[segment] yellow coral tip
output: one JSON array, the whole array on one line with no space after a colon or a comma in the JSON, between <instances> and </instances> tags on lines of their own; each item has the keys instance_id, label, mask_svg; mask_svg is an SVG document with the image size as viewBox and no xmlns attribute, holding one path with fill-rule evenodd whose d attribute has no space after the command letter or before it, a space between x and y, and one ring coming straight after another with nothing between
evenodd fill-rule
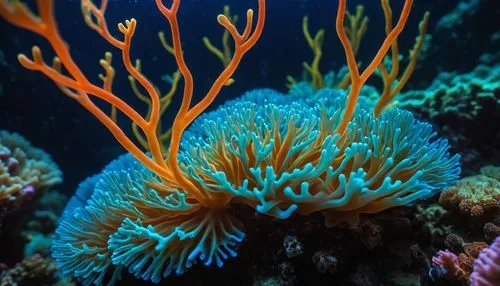
<instances>
[{"instance_id":1,"label":"yellow coral tip","mask_svg":"<svg viewBox=\"0 0 500 286\"><path fill-rule=\"evenodd\" d=\"M217 19L218 23L222 24L222 23L226 17L225 15L221 14L220 13L217 17Z\"/></svg>"}]
</instances>

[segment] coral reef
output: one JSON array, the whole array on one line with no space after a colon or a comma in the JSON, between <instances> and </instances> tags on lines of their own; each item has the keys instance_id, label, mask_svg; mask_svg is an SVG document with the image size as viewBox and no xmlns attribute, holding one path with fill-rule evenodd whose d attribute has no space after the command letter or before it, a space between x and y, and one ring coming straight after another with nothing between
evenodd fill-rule
<instances>
[{"instance_id":1,"label":"coral reef","mask_svg":"<svg viewBox=\"0 0 500 286\"><path fill-rule=\"evenodd\" d=\"M489 105L493 104L493 111L500 103L500 64L492 66L479 65L469 73L460 74L456 72L443 72L438 75L427 89L423 90L412 90L405 93L401 93L396 97L398 107L417 111L422 114L427 118L432 119L440 123L439 119L444 120L447 116L449 121L458 119L462 122L473 120L477 121L477 118L483 116L489 109Z\"/></svg>"},{"instance_id":2,"label":"coral reef","mask_svg":"<svg viewBox=\"0 0 500 286\"><path fill-rule=\"evenodd\" d=\"M57 184L62 182L62 173L48 154L41 150L32 146L25 138L18 134L0 130L0 243L9 247L1 250L1 256L2 262L11 263L19 261L22 257L22 251L24 240L21 234L29 217L33 212L40 198L44 194L52 187Z\"/></svg>"},{"instance_id":3,"label":"coral reef","mask_svg":"<svg viewBox=\"0 0 500 286\"><path fill-rule=\"evenodd\" d=\"M0 207L7 207L14 204L17 200L21 201L25 196L29 196L34 192L40 192L61 182L62 182L62 173L48 154L41 150L34 147L24 138L20 135L15 133L10 133L4 130L0 130Z\"/></svg>"},{"instance_id":4,"label":"coral reef","mask_svg":"<svg viewBox=\"0 0 500 286\"><path fill-rule=\"evenodd\" d=\"M376 247L380 242L382 238L382 228L377 222L370 220L366 221L360 225L360 232L361 240L364 246L368 249L372 249Z\"/></svg>"},{"instance_id":5,"label":"coral reef","mask_svg":"<svg viewBox=\"0 0 500 286\"><path fill-rule=\"evenodd\" d=\"M472 176L461 179L456 185L442 192L439 199L440 204L453 209L457 209L466 214L477 217L485 215L496 217L500 214L500 181L497 180L498 176L498 167L489 166L481 169L481 175Z\"/></svg>"},{"instance_id":6,"label":"coral reef","mask_svg":"<svg viewBox=\"0 0 500 286\"><path fill-rule=\"evenodd\" d=\"M488 247L488 244L484 242L473 242L469 243L465 243L463 246L463 251L458 255L460 268L465 272L465 277L469 277L472 272L474 260L476 260L478 257L481 251L482 250Z\"/></svg>"},{"instance_id":7,"label":"coral reef","mask_svg":"<svg viewBox=\"0 0 500 286\"><path fill-rule=\"evenodd\" d=\"M436 148L435 153L426 153L441 158L431 163L446 168L455 179L459 171L456 167L458 157L448 157L445 153L444 141L428 142L433 134L429 125L417 121L407 112L396 109L390 110L377 119L367 110L371 108L360 103L346 133L341 136L332 132L337 126L345 101L344 95L339 91L324 89L303 99L286 96L267 90L257 90L244 95L242 99L227 103L217 111L201 117L198 123L194 123L188 135L206 133L201 138L187 137L184 146L186 151L180 154L188 177L202 185L204 190L227 190L236 195L246 197L259 212L286 219L295 210L302 214L331 209L334 213L324 213L329 223L345 220L356 222L359 214L376 212L394 205L405 204L406 199L431 196L432 192L417 193L421 188L425 175L412 172L418 168L417 155L411 156L414 151ZM401 187L412 189L412 194L406 194L402 201L386 201L388 193L398 197L401 190L396 180L401 180ZM368 196L361 205L347 202L372 189L374 196ZM401 153L407 154L401 165L393 160ZM225 166L231 162L237 162L238 167L228 171ZM384 178L377 175L380 168L391 175ZM418 129L420 138L411 138L413 128ZM376 193L385 194L382 202L376 202L380 197ZM394 137L390 136L389 130L398 130ZM405 178L397 177L403 169ZM439 189L442 185L438 183L433 189ZM425 143L433 145L424 148ZM221 149L229 150L220 154ZM412 141L420 145L410 145ZM286 142L287 149L281 147ZM349 179L345 174L351 174Z\"/></svg>"},{"instance_id":8,"label":"coral reef","mask_svg":"<svg viewBox=\"0 0 500 286\"><path fill-rule=\"evenodd\" d=\"M496 237L500 236L500 228L499 226L494 224L495 223L486 223L483 228L483 229L485 236L485 240L488 242L492 242L494 241Z\"/></svg>"},{"instance_id":9,"label":"coral reef","mask_svg":"<svg viewBox=\"0 0 500 286\"><path fill-rule=\"evenodd\" d=\"M392 108L384 112L389 103L384 95L374 108L357 100L365 83L381 64L388 50L397 48L396 41L409 16L413 1L405 0L399 19L394 27L388 1L381 1L386 18L386 36L371 62L360 72L355 54L358 46L347 33L345 25L346 0L339 1L335 28L345 52L349 72L345 76L351 84L348 94L327 89L308 94L306 98L295 98L267 90L255 91L224 105L211 113L203 115L222 89L229 84L244 55L256 44L262 33L266 16L265 0L258 0L258 17L254 24L252 10L247 11L247 24L241 33L227 15L219 15L218 20L234 41L234 51L228 63L201 100L193 104L194 79L185 61L178 20L179 0L169 1L168 6L160 0L155 1L158 10L169 23L172 41L171 52L175 58L184 85L182 101L170 132L161 130L161 118L167 105L156 86L141 73L140 64L133 65L129 51L138 24L134 18L118 25L119 38L109 31L105 17L108 1L102 0L99 5L90 0L82 0L82 10L86 24L121 52L123 63L128 73L149 95L148 113L144 116L117 95L111 87L114 73L109 52L100 63L107 74L100 77L102 84L93 84L75 62L65 41L59 32L55 18L53 0L37 1L35 5L3 0L0 4L0 15L9 23L29 30L47 39L55 55L52 65L47 65L39 47L33 47L31 58L21 54L17 58L25 68L42 72L56 84L62 93L82 105L105 126L128 153L110 164L98 175L82 183L64 211L53 242L53 256L64 275L76 277L85 285L106 283L112 285L126 272L141 279L157 283L171 274L180 275L197 264L222 266L226 260L237 255L238 246L246 236L242 226L246 216L238 217L233 214L247 207L275 219L288 219L295 213L312 216L322 212L329 227L347 221L351 227L361 226L358 236L366 251L384 250L380 241L391 238L380 233L385 230L377 221L359 224L361 215L369 215L429 197L453 183L460 173L459 156L450 154L448 142L437 137L431 125L419 121L408 111ZM359 264L351 280L360 282L385 280L376 269L389 260L378 263L372 261ZM132 122L147 144L137 143L120 127L115 115L118 111ZM292 277L299 274L291 261L279 262L281 276ZM304 254L286 258L311 262L312 252L306 247L300 247ZM111 105L111 116L102 110L100 102ZM408 258L409 254L396 249L393 256ZM171 141L166 149L162 135L167 133ZM406 228L411 224L408 218L397 221ZM391 267L388 272L402 272L401 267ZM425 33L426 15L420 30ZM410 55L417 56L418 44Z\"/></svg>"},{"instance_id":10,"label":"coral reef","mask_svg":"<svg viewBox=\"0 0 500 286\"><path fill-rule=\"evenodd\" d=\"M430 125L416 121L409 112L391 108L377 120L360 105L344 136L330 135L341 112L345 97L342 92L327 90L290 102L292 98L269 90L256 90L224 105L218 110L200 117L186 133L180 154L181 168L187 177L212 196L220 196L220 200L247 204L258 212L284 219L296 211L302 214L324 211L329 225L347 220L355 224L361 213L371 213L433 195L458 175L458 156L452 157L447 153L446 141L439 140L430 141L434 136ZM155 175L128 155L110 164L100 175L82 184L67 208L71 213L65 213L54 242L54 257L66 274L77 275L79 269L93 269L82 277L86 283L102 280L107 272L111 272L112 282L125 267L139 278L156 281L173 272L180 275L200 259L206 265L216 264L222 266L225 259L236 255L236 246L245 236L240 222L223 210L211 209L188 201L185 193L178 190L167 190ZM286 152L274 142L291 142ZM419 170L434 170L431 175ZM229 162L237 165L228 169ZM392 136L389 130L398 130ZM318 121L326 117L331 119Z\"/></svg>"},{"instance_id":11,"label":"coral reef","mask_svg":"<svg viewBox=\"0 0 500 286\"><path fill-rule=\"evenodd\" d=\"M333 254L326 251L318 251L313 255L312 259L314 264L315 264L318 271L319 272L323 274L325 273L334 274L338 271L338 264L339 264L338 260Z\"/></svg>"},{"instance_id":12,"label":"coral reef","mask_svg":"<svg viewBox=\"0 0 500 286\"><path fill-rule=\"evenodd\" d=\"M500 142L500 132L496 123L500 121L499 113L495 111L500 109L500 63L492 65L479 65L469 73L447 72L441 72L427 89L419 90L413 90L397 95L395 99L398 106L415 112L426 119L431 120L439 126L440 130L450 138L453 147L465 153L468 150L478 150L484 158L483 162L493 162L500 157L500 153L494 142ZM480 158L475 156L464 162L471 163L478 162ZM477 128L478 124L482 128Z\"/></svg>"}]
</instances>

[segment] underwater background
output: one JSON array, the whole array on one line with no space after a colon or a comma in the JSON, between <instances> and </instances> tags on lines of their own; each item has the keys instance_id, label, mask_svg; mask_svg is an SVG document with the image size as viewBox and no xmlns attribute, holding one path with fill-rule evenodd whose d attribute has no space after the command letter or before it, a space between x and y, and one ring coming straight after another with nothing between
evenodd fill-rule
<instances>
[{"instance_id":1,"label":"underwater background","mask_svg":"<svg viewBox=\"0 0 500 286\"><path fill-rule=\"evenodd\" d=\"M161 283L176 285L468 285L473 262L500 234L500 20L500 5L497 0L415 0L404 30L398 38L400 53L406 58L418 35L418 26L426 10L431 12L427 32L430 36L418 58L415 71L402 91L398 107L412 111L416 118L430 123L442 137L448 138L452 153L461 155L461 176L475 178L443 191L450 193L451 199L438 195L405 207L397 207L369 217L354 231L345 225L325 229L321 215L294 216L286 220L267 219L249 209L240 210L237 218L246 217L245 228L247 235L235 258L229 259L222 268L214 266L191 269L181 276L164 278ZM46 152L62 172L38 194L14 206L0 205L2 218L0 238L0 285L79 285L76 279L62 277L49 257L50 239L64 206L83 180L100 172L109 163L126 152L97 120L78 104L62 94L58 88L42 74L24 69L17 61L17 53L29 54L32 45L39 45L47 61L53 56L51 48L44 39L1 20L0 73L0 132L19 133L34 146ZM206 112L215 110L225 102L239 97L250 90L266 87L287 94L287 75L301 80L304 61L310 62L314 56L302 33L302 18L308 14L311 33L325 28L320 69L323 73L340 70L345 64L344 51L335 31L335 20L338 1L318 0L268 0L266 4L266 23L260 40L243 59L233 77L235 82L222 90ZM257 1L182 0L178 16L184 54L195 79L194 103L200 101L224 67L221 61L206 49L202 40L205 36L218 46L223 30L215 18L229 4L232 15L240 15L239 26L241 30L247 8L257 9ZM110 0L106 17L111 33L118 34L115 24L134 17L138 24L132 47L132 58L141 57L143 73L162 90L169 90L170 82L165 78L177 69L175 59L163 49L157 34L169 30L168 23L157 9L154 1L134 1ZM114 52L113 66L117 72L112 91L143 114L148 108L133 94L118 52L84 23L79 0L55 0L56 17L61 34L69 44L72 57L92 82L98 82L102 68L98 63L106 51ZM384 29L385 21L379 1L347 1L348 11L362 4L369 21L356 58L363 63L370 62L385 37ZM452 252L462 274L450 275L437 251ZM180 105L181 95L178 91L162 119L163 124L170 126ZM461 200L489 196L475 201L485 209L478 216L460 208ZM124 272L116 285L150 285ZM383 87L380 78L374 74L366 83L380 91ZM405 1L390 1L396 21ZM0 147L9 145L11 134L0 133ZM500 256L500 240L497 242L496 255ZM127 127L130 123L122 118L118 121ZM33 9L35 1L24 1ZM472 188L466 196L461 188ZM498 259L491 262L500 269ZM407 62L404 58L402 70Z\"/></svg>"}]
</instances>

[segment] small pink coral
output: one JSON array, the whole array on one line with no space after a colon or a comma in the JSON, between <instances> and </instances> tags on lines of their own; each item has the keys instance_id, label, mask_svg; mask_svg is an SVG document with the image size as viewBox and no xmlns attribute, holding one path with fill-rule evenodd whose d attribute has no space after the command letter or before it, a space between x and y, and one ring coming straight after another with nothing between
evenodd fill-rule
<instances>
[{"instance_id":1,"label":"small pink coral","mask_svg":"<svg viewBox=\"0 0 500 286\"><path fill-rule=\"evenodd\" d=\"M438 251L436 256L432 257L432 264L439 267L443 272L445 279L454 279L458 276L460 269L459 265L458 256L451 252L447 250L443 251Z\"/></svg>"},{"instance_id":2,"label":"small pink coral","mask_svg":"<svg viewBox=\"0 0 500 286\"><path fill-rule=\"evenodd\" d=\"M473 268L473 272L470 277L470 282L471 286L489 286L500 285L500 237L497 237L495 241L490 245L490 247L482 250L478 258L474 261Z\"/></svg>"}]
</instances>

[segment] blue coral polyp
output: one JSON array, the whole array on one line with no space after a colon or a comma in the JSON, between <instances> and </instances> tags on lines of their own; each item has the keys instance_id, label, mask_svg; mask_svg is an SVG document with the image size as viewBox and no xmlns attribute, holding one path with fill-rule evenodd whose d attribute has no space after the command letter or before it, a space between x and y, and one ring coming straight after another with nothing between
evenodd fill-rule
<instances>
[{"instance_id":1,"label":"blue coral polyp","mask_svg":"<svg viewBox=\"0 0 500 286\"><path fill-rule=\"evenodd\" d=\"M372 115L373 106L368 103L360 102L352 119L343 135L334 133L343 113L346 97L343 91L324 89L314 94L294 93L286 95L270 90L255 90L200 118L185 135L180 156L184 172L201 189L213 196L224 196L227 201L242 202L255 207L258 212L284 219L296 211L304 215L314 212L324 212L329 226L344 221L356 223L361 213L375 213L391 207L408 204L417 199L431 196L457 179L460 172L459 155L451 156L448 151L449 146L446 140L437 138L430 124L418 121L410 112L394 108L387 111L377 118Z\"/></svg>"},{"instance_id":2,"label":"blue coral polyp","mask_svg":"<svg viewBox=\"0 0 500 286\"><path fill-rule=\"evenodd\" d=\"M430 124L416 120L410 112L393 108L376 118L371 114L372 106L361 101L344 134L336 134L335 130L341 118L347 96L341 91L324 89L314 94L294 94L284 95L268 89L252 91L197 119L184 135L179 156L181 170L188 179L211 200L224 203L224 208L212 207L196 200L183 190L174 189L128 154L113 162L98 175L84 182L68 205L53 242L53 256L65 274L75 276L85 284L102 284L107 273L110 279L107 283L112 284L118 279L123 268L140 279L157 282L171 274L180 275L199 261L209 266L214 264L221 267L226 259L236 256L236 247L245 237L242 223L226 212L233 203L242 203L254 208L258 212L285 220L295 212L305 215L315 212L323 212L328 227L342 222L357 223L360 214L375 213L391 207L406 205L418 199L431 196L457 179L460 172L459 155L451 156L448 151L449 146L446 140L437 138Z\"/></svg>"}]
</instances>

